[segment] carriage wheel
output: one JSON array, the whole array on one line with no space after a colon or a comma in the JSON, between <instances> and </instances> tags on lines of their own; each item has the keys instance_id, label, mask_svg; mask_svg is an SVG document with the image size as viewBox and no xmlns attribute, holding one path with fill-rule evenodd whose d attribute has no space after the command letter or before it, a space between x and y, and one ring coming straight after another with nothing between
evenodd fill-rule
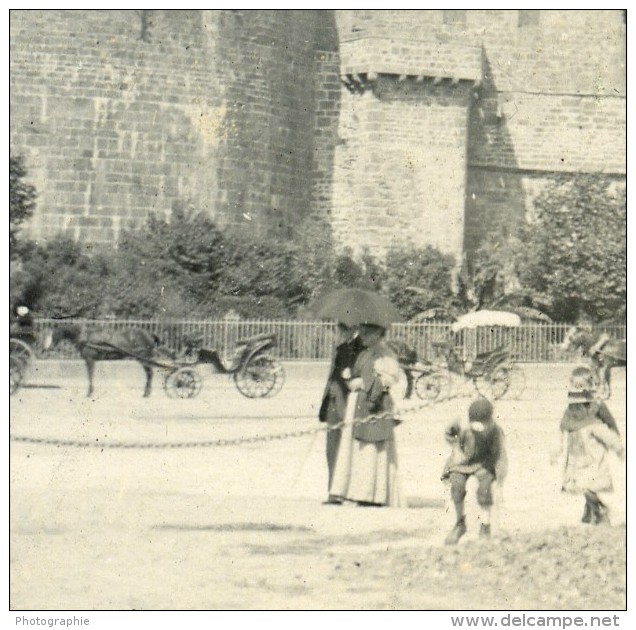
<instances>
[{"instance_id":1,"label":"carriage wheel","mask_svg":"<svg viewBox=\"0 0 636 630\"><path fill-rule=\"evenodd\" d=\"M21 362L23 366L23 373L29 367L35 358L35 354L29 345L21 340L13 338L10 338L10 342L9 353L10 357L13 357Z\"/></svg>"},{"instance_id":2,"label":"carriage wheel","mask_svg":"<svg viewBox=\"0 0 636 630\"><path fill-rule=\"evenodd\" d=\"M200 393L202 386L202 380L196 369L189 367L181 367L167 375L164 382L164 388L169 398L179 398L183 399L196 397Z\"/></svg>"},{"instance_id":3,"label":"carriage wheel","mask_svg":"<svg viewBox=\"0 0 636 630\"><path fill-rule=\"evenodd\" d=\"M449 376L441 372L436 372L429 374L423 374L419 376L415 382L414 389L419 398L423 400L433 401L447 397L450 383Z\"/></svg>"},{"instance_id":4,"label":"carriage wheel","mask_svg":"<svg viewBox=\"0 0 636 630\"><path fill-rule=\"evenodd\" d=\"M251 359L245 367L234 374L233 376L235 384L240 393L249 398L258 398L271 397L277 394L283 386L285 378L285 374L283 366L275 359L267 355L260 355Z\"/></svg>"},{"instance_id":5,"label":"carriage wheel","mask_svg":"<svg viewBox=\"0 0 636 630\"><path fill-rule=\"evenodd\" d=\"M525 372L523 369L513 365L508 372L508 377L509 385L504 397L516 400L520 398L524 392L526 387L526 379Z\"/></svg>"},{"instance_id":6,"label":"carriage wheel","mask_svg":"<svg viewBox=\"0 0 636 630\"><path fill-rule=\"evenodd\" d=\"M18 391L22 382L23 378L24 369L22 361L13 356L10 356L10 368L9 375L10 395L12 395Z\"/></svg>"},{"instance_id":7,"label":"carriage wheel","mask_svg":"<svg viewBox=\"0 0 636 630\"><path fill-rule=\"evenodd\" d=\"M510 369L506 367L500 366L485 376L474 379L475 386L478 392L484 397L495 400L502 398L508 390L510 383L510 379L509 375Z\"/></svg>"},{"instance_id":8,"label":"carriage wheel","mask_svg":"<svg viewBox=\"0 0 636 630\"><path fill-rule=\"evenodd\" d=\"M270 398L278 394L281 390L286 380L286 376L284 368L280 362L275 360L276 359L271 359L270 370L272 375L275 380L274 384L270 391L266 395L266 397Z\"/></svg>"}]
</instances>

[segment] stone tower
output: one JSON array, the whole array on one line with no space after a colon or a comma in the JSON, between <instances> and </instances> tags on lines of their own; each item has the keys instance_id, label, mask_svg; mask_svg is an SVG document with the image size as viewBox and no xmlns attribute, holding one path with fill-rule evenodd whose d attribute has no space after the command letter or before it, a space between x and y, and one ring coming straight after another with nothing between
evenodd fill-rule
<instances>
[{"instance_id":1,"label":"stone tower","mask_svg":"<svg viewBox=\"0 0 636 630\"><path fill-rule=\"evenodd\" d=\"M625 26L622 11L512 10L359 10L338 12L341 77L348 90L343 97L334 178L333 225L339 239L375 249L410 240L419 245L431 244L457 256L474 249L489 231L511 232L522 219L530 202L550 174L602 171L624 181L626 170L626 121Z\"/></svg>"},{"instance_id":2,"label":"stone tower","mask_svg":"<svg viewBox=\"0 0 636 630\"><path fill-rule=\"evenodd\" d=\"M90 243L115 244L122 230L141 226L150 212L168 213L175 207L190 207L210 214L222 226L232 224L257 233L271 233L292 238L309 223L321 222L326 240L379 254L392 244L433 245L458 258L472 251L489 232L512 232L549 176L556 173L603 172L624 182L626 175L626 27L622 10L127 10L12 10L10 14L11 152L21 156L38 193L37 213L28 229L39 240L61 231Z\"/></svg>"}]
</instances>

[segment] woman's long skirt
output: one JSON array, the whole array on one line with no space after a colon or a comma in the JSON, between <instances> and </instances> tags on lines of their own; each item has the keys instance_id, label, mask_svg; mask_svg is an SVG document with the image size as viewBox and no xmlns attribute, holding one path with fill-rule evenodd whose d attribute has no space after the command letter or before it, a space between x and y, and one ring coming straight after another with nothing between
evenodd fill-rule
<instances>
[{"instance_id":1,"label":"woman's long skirt","mask_svg":"<svg viewBox=\"0 0 636 630\"><path fill-rule=\"evenodd\" d=\"M329 494L347 500L361 503L400 507L406 506L399 488L398 462L395 439L381 442L363 442L353 438L353 420L357 395L353 393L348 396L347 410L334 472Z\"/></svg>"}]
</instances>

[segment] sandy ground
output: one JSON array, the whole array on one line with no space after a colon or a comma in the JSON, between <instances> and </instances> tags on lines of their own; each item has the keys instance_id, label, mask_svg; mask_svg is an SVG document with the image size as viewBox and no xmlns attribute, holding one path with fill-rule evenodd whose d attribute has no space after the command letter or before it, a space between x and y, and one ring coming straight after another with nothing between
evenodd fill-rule
<instances>
[{"instance_id":1,"label":"sandy ground","mask_svg":"<svg viewBox=\"0 0 636 630\"><path fill-rule=\"evenodd\" d=\"M398 509L322 505L326 492L325 435L315 417L328 365L286 363L287 382L276 398L251 400L241 396L228 377L206 375L202 393L194 400L167 399L158 376L152 398L142 399L142 369L129 363L98 364L95 397L85 398L85 378L78 364L39 363L29 380L30 384L11 399L10 436L49 439L51 444L10 441L10 609L17 610L372 610L625 609L625 478L619 480L611 528L602 530L579 524L582 502L560 494L558 473L550 464L550 453L558 444L558 425L565 403L565 390L571 365L526 365L527 387L519 400L500 400L495 407L507 436L511 464L502 502L497 511L492 541L477 541L475 523L456 549L441 544L454 519L439 475L448 452L442 433L448 421L464 415L474 393L471 385L457 384L455 399L404 414L397 436L403 489L411 507ZM624 435L626 418L625 370L614 371L614 395L608 403ZM567 564L585 548L583 571L593 578L573 582ZM124 448L66 445L55 440L132 445ZM224 439L245 439L241 444L192 446ZM278 439L250 442L249 438L274 434ZM422 400L404 401L404 409L421 406ZM292 433L314 429L318 431L296 437Z\"/></svg>"}]
</instances>

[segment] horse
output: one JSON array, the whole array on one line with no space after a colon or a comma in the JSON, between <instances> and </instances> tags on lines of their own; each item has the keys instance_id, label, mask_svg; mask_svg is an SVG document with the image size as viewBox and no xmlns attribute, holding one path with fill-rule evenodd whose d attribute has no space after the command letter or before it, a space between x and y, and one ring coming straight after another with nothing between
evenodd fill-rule
<instances>
[{"instance_id":1,"label":"horse","mask_svg":"<svg viewBox=\"0 0 636 630\"><path fill-rule=\"evenodd\" d=\"M601 387L602 392L606 398L611 397L611 369L618 367L626 367L626 340L611 339L606 335L588 332L574 325L568 331L561 346L561 350L580 349L582 353L591 363L597 382Z\"/></svg>"},{"instance_id":2,"label":"horse","mask_svg":"<svg viewBox=\"0 0 636 630\"><path fill-rule=\"evenodd\" d=\"M141 328L134 327L120 330L109 331L105 330L95 330L86 332L79 325L57 326L52 332L52 348L63 341L69 342L76 347L86 366L89 383L87 395L89 398L94 393L93 378L96 361L135 359L142 365L146 376L146 382L143 397L149 397L152 391L153 369L153 358L160 343L159 337L153 333Z\"/></svg>"}]
</instances>

